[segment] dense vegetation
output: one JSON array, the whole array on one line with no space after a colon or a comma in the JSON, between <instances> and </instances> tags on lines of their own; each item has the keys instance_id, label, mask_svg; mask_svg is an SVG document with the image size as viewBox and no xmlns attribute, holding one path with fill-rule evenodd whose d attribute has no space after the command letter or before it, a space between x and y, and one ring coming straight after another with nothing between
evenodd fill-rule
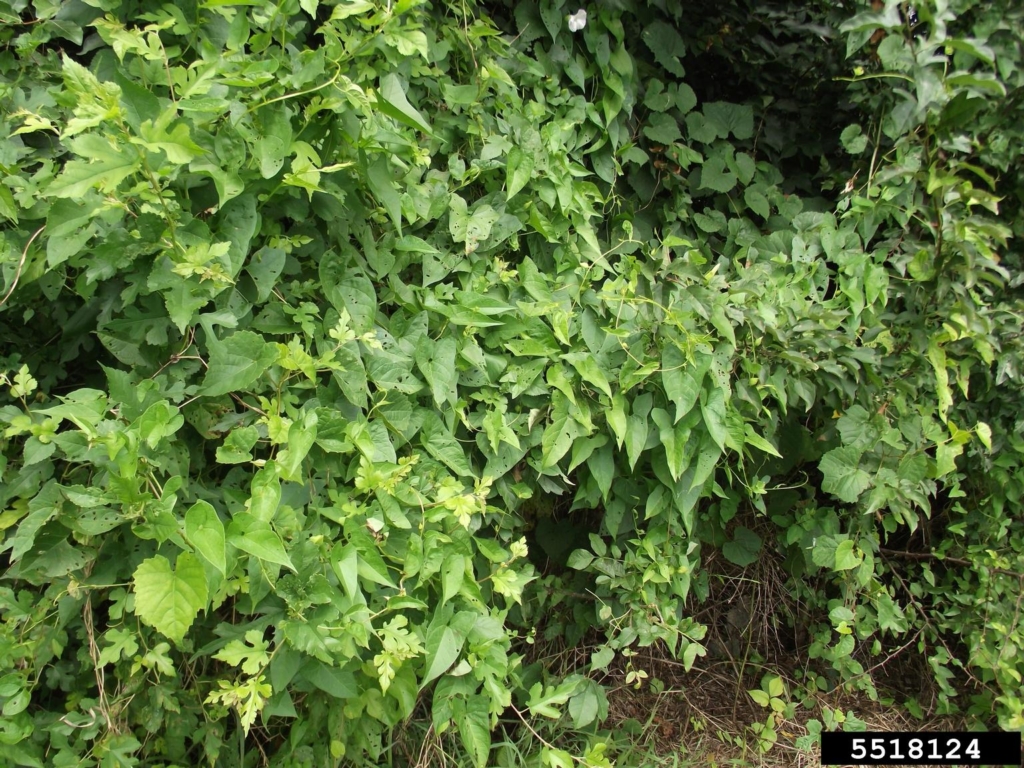
<instances>
[{"instance_id":1,"label":"dense vegetation","mask_svg":"<svg viewBox=\"0 0 1024 768\"><path fill-rule=\"evenodd\" d=\"M762 715L745 732L755 750L770 751L811 692L845 689L873 699L895 664L928 676L935 696L885 699L921 721L956 712L976 727L1024 730L1024 429L1021 263L1024 222L1024 9L1009 0L906 3L611 0L580 9L556 0L177 0L3 0L0 4L0 218L0 563L0 763L22 766L425 764L428 744L465 765L610 765L607 684L652 685L636 650L655 647L688 670L717 654L732 658ZM823 728L864 727L853 714L807 712L803 750ZM782 669L762 641L768 632L798 663ZM545 664L549 647L575 652L575 663Z\"/></svg>"}]
</instances>

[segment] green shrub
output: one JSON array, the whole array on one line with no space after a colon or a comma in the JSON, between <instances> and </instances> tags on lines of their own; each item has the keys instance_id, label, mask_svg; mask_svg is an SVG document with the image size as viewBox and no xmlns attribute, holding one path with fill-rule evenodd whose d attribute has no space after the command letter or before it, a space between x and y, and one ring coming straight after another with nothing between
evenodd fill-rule
<instances>
[{"instance_id":1,"label":"green shrub","mask_svg":"<svg viewBox=\"0 0 1024 768\"><path fill-rule=\"evenodd\" d=\"M815 669L875 694L869 667L909 639L936 674L940 712L960 707L1009 729L1023 728L1021 614L1020 262L1010 240L1020 226L1021 11L969 0L921 4L916 26L894 1L881 12L798 2L767 17L739 1L692 23L675 4L623 2L588 8L586 27L570 32L562 3L373 2L369 0L146 3L74 0L3 4L2 125L0 355L5 583L0 589L0 756L14 765L326 764L400 762L393 745L410 717L455 736L468 761L487 766L502 719L589 728L608 714L604 690L581 673L562 678L524 659L530 641L601 639L589 669L597 673L632 647L662 643L689 668L706 652L694 607L709 596L709 552L743 569L766 557L785 563L791 590L818 617L809 651ZM550 766L572 762L553 742L539 756ZM783 96L792 81L816 89L803 103ZM583 761L608 761L597 741Z\"/></svg>"}]
</instances>

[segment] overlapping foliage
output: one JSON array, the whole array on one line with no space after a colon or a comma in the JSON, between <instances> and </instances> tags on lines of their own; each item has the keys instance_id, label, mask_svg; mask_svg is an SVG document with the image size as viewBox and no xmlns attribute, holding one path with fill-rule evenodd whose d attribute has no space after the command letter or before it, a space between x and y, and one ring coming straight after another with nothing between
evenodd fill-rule
<instances>
[{"instance_id":1,"label":"overlapping foliage","mask_svg":"<svg viewBox=\"0 0 1024 768\"><path fill-rule=\"evenodd\" d=\"M546 718L592 727L607 711L603 688L583 674L559 680L522 657L537 628L575 643L592 629L604 640L591 659L595 674L632 646L662 642L689 667L706 651L693 607L708 596L707 552L717 550L736 567L776 557L814 615L809 687L830 685L826 674L873 692L869 660L909 641L934 670L945 712L958 705L1013 729L1023 728L1021 594L1020 302L1010 213L1020 211L1021 11L965 0L880 10L801 3L768 16L741 2L693 22L677 4L626 2L589 8L585 28L572 32L558 0L501 4L293 0L167 4L71 0L3 4L3 154L0 331L3 335L3 551L0 756L15 765L310 764L393 760L395 730L415 715L457 740L472 764L513 761L493 745L499 724ZM535 759L566 766L570 755L548 743ZM813 102L784 92L795 81L816 89ZM775 737L772 714L758 731L765 749ZM579 760L605 763L598 741Z\"/></svg>"}]
</instances>

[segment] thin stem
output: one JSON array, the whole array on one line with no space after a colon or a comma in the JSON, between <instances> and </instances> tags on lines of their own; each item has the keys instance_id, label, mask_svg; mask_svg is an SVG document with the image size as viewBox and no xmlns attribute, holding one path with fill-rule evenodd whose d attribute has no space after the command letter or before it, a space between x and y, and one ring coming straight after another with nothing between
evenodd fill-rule
<instances>
[{"instance_id":1,"label":"thin stem","mask_svg":"<svg viewBox=\"0 0 1024 768\"><path fill-rule=\"evenodd\" d=\"M5 295L0 301L0 306L3 306L11 296L18 282L24 264L26 259L28 250L33 242L44 229L46 225L42 225L36 230L30 238L23 249L11 286Z\"/></svg>"}]
</instances>

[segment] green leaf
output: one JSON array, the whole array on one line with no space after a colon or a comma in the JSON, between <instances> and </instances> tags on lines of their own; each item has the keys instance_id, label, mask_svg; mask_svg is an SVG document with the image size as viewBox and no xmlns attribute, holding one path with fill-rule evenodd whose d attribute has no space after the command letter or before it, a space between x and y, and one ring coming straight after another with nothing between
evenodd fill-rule
<instances>
[{"instance_id":1,"label":"green leaf","mask_svg":"<svg viewBox=\"0 0 1024 768\"><path fill-rule=\"evenodd\" d=\"M852 447L840 447L830 451L823 456L819 464L819 469L824 477L822 489L847 503L854 503L871 484L871 476L859 467L862 450Z\"/></svg>"},{"instance_id":2,"label":"green leaf","mask_svg":"<svg viewBox=\"0 0 1024 768\"><path fill-rule=\"evenodd\" d=\"M421 432L421 444L430 456L444 464L460 476L474 476L461 445L447 429L435 413L431 412L425 416Z\"/></svg>"},{"instance_id":3,"label":"green leaf","mask_svg":"<svg viewBox=\"0 0 1024 768\"><path fill-rule=\"evenodd\" d=\"M135 612L143 622L151 626L176 643L181 643L198 614L206 606L208 591L205 571L200 561L188 552L180 552L173 570L169 561L160 554L143 561L136 569L133 576L135 599Z\"/></svg>"},{"instance_id":4,"label":"green leaf","mask_svg":"<svg viewBox=\"0 0 1024 768\"><path fill-rule=\"evenodd\" d=\"M703 381L712 361L712 356L698 352L693 363L688 362L676 345L665 345L662 355L662 381L666 395L676 406L675 422L677 422L693 409L701 395Z\"/></svg>"},{"instance_id":5,"label":"green leaf","mask_svg":"<svg viewBox=\"0 0 1024 768\"><path fill-rule=\"evenodd\" d=\"M726 138L730 131L736 139L743 140L751 138L754 132L753 111L749 105L742 105L723 102L712 102L705 105L702 111L708 123L714 126L719 138Z\"/></svg>"},{"instance_id":6,"label":"green leaf","mask_svg":"<svg viewBox=\"0 0 1024 768\"><path fill-rule=\"evenodd\" d=\"M473 763L476 768L486 768L491 747L489 699L485 696L479 695L473 695L466 700L463 713L457 721L458 732L463 744Z\"/></svg>"},{"instance_id":7,"label":"green leaf","mask_svg":"<svg viewBox=\"0 0 1024 768\"><path fill-rule=\"evenodd\" d=\"M769 706L770 698L768 693L759 689L748 690L748 693L757 704L763 707Z\"/></svg>"},{"instance_id":8,"label":"green leaf","mask_svg":"<svg viewBox=\"0 0 1024 768\"><path fill-rule=\"evenodd\" d=\"M277 361L279 352L276 346L267 342L259 335L250 331L238 331L225 340L211 343L210 347L209 366L201 388L202 395L215 396L246 389L264 374L269 367Z\"/></svg>"},{"instance_id":9,"label":"green leaf","mask_svg":"<svg viewBox=\"0 0 1024 768\"><path fill-rule=\"evenodd\" d=\"M570 554L566 564L570 568L577 570L586 570L594 560L594 555L589 551L582 549L576 549Z\"/></svg>"},{"instance_id":10,"label":"green leaf","mask_svg":"<svg viewBox=\"0 0 1024 768\"><path fill-rule=\"evenodd\" d=\"M387 115L410 127L432 135L431 127L424 118L409 102L406 95L403 81L396 74L390 73L380 78L380 86L377 96L378 107Z\"/></svg>"},{"instance_id":11,"label":"green leaf","mask_svg":"<svg viewBox=\"0 0 1024 768\"><path fill-rule=\"evenodd\" d=\"M593 385L610 398L612 395L610 386L607 377L591 354L584 352L574 352L562 355L562 359L571 364L585 381Z\"/></svg>"},{"instance_id":12,"label":"green leaf","mask_svg":"<svg viewBox=\"0 0 1024 768\"><path fill-rule=\"evenodd\" d=\"M264 247L253 254L245 268L255 283L257 291L257 303L263 303L269 298L286 263L286 255L284 251L276 248Z\"/></svg>"},{"instance_id":13,"label":"green leaf","mask_svg":"<svg viewBox=\"0 0 1024 768\"><path fill-rule=\"evenodd\" d=\"M138 420L139 433L150 449L155 449L164 438L173 435L184 423L184 417L179 413L179 409L164 400L160 400L149 407Z\"/></svg>"},{"instance_id":14,"label":"green leaf","mask_svg":"<svg viewBox=\"0 0 1024 768\"><path fill-rule=\"evenodd\" d=\"M188 539L200 554L223 575L227 576L226 540L224 526L215 510L208 502L198 500L185 514L185 532Z\"/></svg>"},{"instance_id":15,"label":"green leaf","mask_svg":"<svg viewBox=\"0 0 1024 768\"><path fill-rule=\"evenodd\" d=\"M703 486L709 477L711 477L723 450L715 442L714 438L708 431L702 433L698 447L696 451L697 461L694 467L694 473L689 491Z\"/></svg>"},{"instance_id":16,"label":"green leaf","mask_svg":"<svg viewBox=\"0 0 1024 768\"><path fill-rule=\"evenodd\" d=\"M928 345L927 355L935 373L935 386L938 403L939 416L945 421L949 409L953 403L952 393L949 385L948 372L946 366L946 355L944 350L933 338Z\"/></svg>"},{"instance_id":17,"label":"green leaf","mask_svg":"<svg viewBox=\"0 0 1024 768\"><path fill-rule=\"evenodd\" d=\"M880 629L898 634L906 632L908 628L907 620L901 607L886 592L882 592L874 602L877 613L879 626Z\"/></svg>"},{"instance_id":18,"label":"green leaf","mask_svg":"<svg viewBox=\"0 0 1024 768\"><path fill-rule=\"evenodd\" d=\"M138 152L127 146L116 144L97 134L85 134L67 142L73 152L88 159L88 161L73 160L65 164L62 172L46 189L47 193L56 197L73 198L83 197L94 188L106 194L113 193L121 181L137 171L141 163Z\"/></svg>"},{"instance_id":19,"label":"green leaf","mask_svg":"<svg viewBox=\"0 0 1024 768\"><path fill-rule=\"evenodd\" d=\"M466 572L466 559L462 554L453 553L446 557L441 568L442 576L442 593L441 606L446 603L458 594L465 580Z\"/></svg>"},{"instance_id":20,"label":"green leaf","mask_svg":"<svg viewBox=\"0 0 1024 768\"><path fill-rule=\"evenodd\" d=\"M219 464L238 464L252 461L253 457L250 451L258 440L259 436L258 428L252 426L233 429L228 435L223 444L216 449L216 459Z\"/></svg>"},{"instance_id":21,"label":"green leaf","mask_svg":"<svg viewBox=\"0 0 1024 768\"><path fill-rule=\"evenodd\" d=\"M657 63L669 72L681 78L685 76L685 72L679 60L686 54L686 47L684 41L675 27L663 21L654 21L643 30L641 37L654 56Z\"/></svg>"},{"instance_id":22,"label":"green leaf","mask_svg":"<svg viewBox=\"0 0 1024 768\"><path fill-rule=\"evenodd\" d=\"M296 570L292 563L278 534L273 531L269 523L259 520L248 513L238 513L233 516L228 528L228 542L238 549L259 559L284 566L293 571Z\"/></svg>"},{"instance_id":23,"label":"green leaf","mask_svg":"<svg viewBox=\"0 0 1024 768\"><path fill-rule=\"evenodd\" d=\"M534 168L534 155L514 146L509 152L506 167L506 200L510 200L530 182Z\"/></svg>"},{"instance_id":24,"label":"green leaf","mask_svg":"<svg viewBox=\"0 0 1024 768\"><path fill-rule=\"evenodd\" d=\"M835 550L834 568L837 570L848 570L856 567L860 565L861 559L857 554L855 550L855 546L852 540L847 539L838 543Z\"/></svg>"},{"instance_id":25,"label":"green leaf","mask_svg":"<svg viewBox=\"0 0 1024 768\"><path fill-rule=\"evenodd\" d=\"M281 170L285 160L290 155L293 135L289 109L282 102L263 107L258 113L260 128L260 137L256 144L256 156L259 162L260 172L264 179L274 178Z\"/></svg>"},{"instance_id":26,"label":"green leaf","mask_svg":"<svg viewBox=\"0 0 1024 768\"><path fill-rule=\"evenodd\" d=\"M707 158L702 168L700 178L700 187L710 189L722 193L728 192L734 188L737 182L737 176L726 169L726 162L723 157L716 155Z\"/></svg>"},{"instance_id":27,"label":"green leaf","mask_svg":"<svg viewBox=\"0 0 1024 768\"><path fill-rule=\"evenodd\" d=\"M840 140L845 150L851 154L860 154L866 149L867 145L868 137L863 134L860 124L853 124L846 127L842 132L840 136Z\"/></svg>"},{"instance_id":28,"label":"green leaf","mask_svg":"<svg viewBox=\"0 0 1024 768\"><path fill-rule=\"evenodd\" d=\"M746 445L752 446L762 451L778 458L783 458L776 448L767 440L756 433L750 424L744 424L744 441Z\"/></svg>"},{"instance_id":29,"label":"green leaf","mask_svg":"<svg viewBox=\"0 0 1024 768\"><path fill-rule=\"evenodd\" d=\"M331 16L331 20L341 20L355 15L364 14L376 10L374 3L370 0L344 0L334 7Z\"/></svg>"},{"instance_id":30,"label":"green leaf","mask_svg":"<svg viewBox=\"0 0 1024 768\"><path fill-rule=\"evenodd\" d=\"M569 402L561 393L556 393L554 400L553 416L551 421L544 431L541 442L542 448L542 467L546 468L554 466L571 448L574 440L580 435L580 426L569 414Z\"/></svg>"},{"instance_id":31,"label":"green leaf","mask_svg":"<svg viewBox=\"0 0 1024 768\"><path fill-rule=\"evenodd\" d=\"M647 123L642 132L653 141L666 145L683 139L678 123L674 117L669 114L656 112L651 114Z\"/></svg>"},{"instance_id":32,"label":"green leaf","mask_svg":"<svg viewBox=\"0 0 1024 768\"><path fill-rule=\"evenodd\" d=\"M569 698L577 689L581 681L577 677L575 680L570 678L555 686L545 686L540 682L534 684L529 691L530 696L527 702L527 707L533 715L547 717L557 721L561 716L561 711L557 708L567 702Z\"/></svg>"},{"instance_id":33,"label":"green leaf","mask_svg":"<svg viewBox=\"0 0 1024 768\"><path fill-rule=\"evenodd\" d=\"M459 656L465 641L465 635L455 631L452 627L442 625L432 626L426 637L426 671L420 685L420 691L432 681L450 669Z\"/></svg>"},{"instance_id":34,"label":"green leaf","mask_svg":"<svg viewBox=\"0 0 1024 768\"><path fill-rule=\"evenodd\" d=\"M768 219L771 213L770 205L766 196L755 186L751 186L744 189L744 200L748 208L763 218Z\"/></svg>"},{"instance_id":35,"label":"green leaf","mask_svg":"<svg viewBox=\"0 0 1024 768\"><path fill-rule=\"evenodd\" d=\"M610 444L606 444L597 449L587 462L587 466L595 480L604 500L608 500L615 474L615 467L614 452Z\"/></svg>"},{"instance_id":36,"label":"green leaf","mask_svg":"<svg viewBox=\"0 0 1024 768\"><path fill-rule=\"evenodd\" d=\"M401 198L396 184L392 177L389 161L384 155L377 155L367 164L366 179L371 191L384 208L395 226L398 236L402 236L402 209Z\"/></svg>"},{"instance_id":37,"label":"green leaf","mask_svg":"<svg viewBox=\"0 0 1024 768\"><path fill-rule=\"evenodd\" d=\"M225 240L230 243L227 254L220 259L224 262L228 276L233 279L239 274L246 260L251 242L256 232L260 220L255 194L247 193L232 199L222 207L217 216L214 231L219 242Z\"/></svg>"},{"instance_id":38,"label":"green leaf","mask_svg":"<svg viewBox=\"0 0 1024 768\"><path fill-rule=\"evenodd\" d=\"M992 450L992 431L990 426L984 422L980 421L976 423L975 431L977 436L984 446L984 447L990 451Z\"/></svg>"},{"instance_id":39,"label":"green leaf","mask_svg":"<svg viewBox=\"0 0 1024 768\"><path fill-rule=\"evenodd\" d=\"M289 429L287 447L279 453L276 461L280 477L286 481L297 482L303 482L304 478L301 472L303 462L317 437L317 418L315 412L307 411L301 421L295 421Z\"/></svg>"},{"instance_id":40,"label":"green leaf","mask_svg":"<svg viewBox=\"0 0 1024 768\"><path fill-rule=\"evenodd\" d=\"M265 522L272 521L279 507L282 495L277 462L272 461L259 470L252 478L250 499L247 505L248 513L257 520Z\"/></svg>"},{"instance_id":41,"label":"green leaf","mask_svg":"<svg viewBox=\"0 0 1024 768\"><path fill-rule=\"evenodd\" d=\"M704 389L701 394L701 412L708 431L721 450L725 450L728 435L725 399L725 392L716 386L709 389Z\"/></svg>"},{"instance_id":42,"label":"green leaf","mask_svg":"<svg viewBox=\"0 0 1024 768\"><path fill-rule=\"evenodd\" d=\"M192 280L178 279L173 286L163 291L163 297L170 319L183 334L186 328L194 322L195 312L210 302L210 296L204 288L196 285Z\"/></svg>"},{"instance_id":43,"label":"green leaf","mask_svg":"<svg viewBox=\"0 0 1024 768\"><path fill-rule=\"evenodd\" d=\"M835 564L835 554L839 543L834 536L826 535L815 537L812 548L811 556L814 563L821 567L833 568Z\"/></svg>"},{"instance_id":44,"label":"green leaf","mask_svg":"<svg viewBox=\"0 0 1024 768\"><path fill-rule=\"evenodd\" d=\"M373 328L377 310L377 296L372 282L364 275L355 273L335 251L328 251L323 255L319 268L319 274L325 296L338 311L347 311L351 320L350 326L354 333L361 334L369 331Z\"/></svg>"},{"instance_id":45,"label":"green leaf","mask_svg":"<svg viewBox=\"0 0 1024 768\"><path fill-rule=\"evenodd\" d=\"M956 458L962 454L964 445L948 442L937 443L935 450L935 458L936 462L935 477L938 478L943 477L956 471Z\"/></svg>"},{"instance_id":46,"label":"green leaf","mask_svg":"<svg viewBox=\"0 0 1024 768\"><path fill-rule=\"evenodd\" d=\"M762 546L762 539L754 532L742 526L735 528L732 540L723 545L722 552L726 559L739 566L746 567L756 562Z\"/></svg>"},{"instance_id":47,"label":"green leaf","mask_svg":"<svg viewBox=\"0 0 1024 768\"><path fill-rule=\"evenodd\" d=\"M168 127L177 115L177 109L171 108L162 113L156 120L147 120L141 123L138 130L139 136L131 139L132 143L140 144L150 151L162 151L170 163L177 165L184 165L203 154L204 150L192 140L188 124L180 122L168 131Z\"/></svg>"},{"instance_id":48,"label":"green leaf","mask_svg":"<svg viewBox=\"0 0 1024 768\"><path fill-rule=\"evenodd\" d=\"M866 409L859 405L853 405L840 417L836 425L842 439L844 446L865 449L871 448L879 441L880 433L873 417Z\"/></svg>"},{"instance_id":49,"label":"green leaf","mask_svg":"<svg viewBox=\"0 0 1024 768\"><path fill-rule=\"evenodd\" d=\"M435 405L441 406L446 403L454 404L457 396L456 385L458 378L458 371L455 364L457 348L456 341L451 335L445 336L436 342L424 335L417 344L416 353L416 364L430 386Z\"/></svg>"},{"instance_id":50,"label":"green leaf","mask_svg":"<svg viewBox=\"0 0 1024 768\"><path fill-rule=\"evenodd\" d=\"M570 699L568 705L568 710L575 728L581 729L601 719L606 715L608 705L604 688L593 680L587 679L582 684L580 688Z\"/></svg>"}]
</instances>

